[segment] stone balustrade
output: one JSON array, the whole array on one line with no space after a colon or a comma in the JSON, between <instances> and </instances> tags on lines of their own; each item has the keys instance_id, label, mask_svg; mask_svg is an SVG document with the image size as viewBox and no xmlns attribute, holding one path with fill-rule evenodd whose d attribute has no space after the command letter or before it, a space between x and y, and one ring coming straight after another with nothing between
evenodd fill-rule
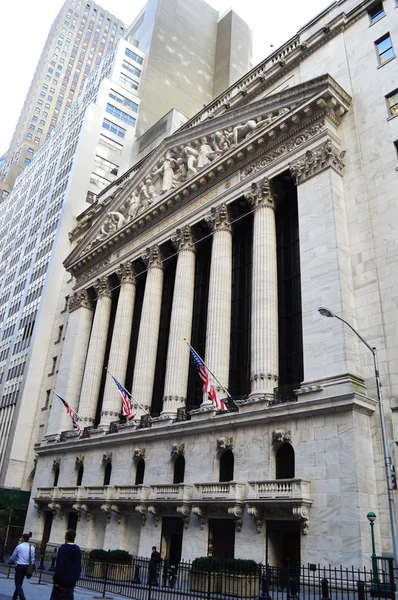
<instances>
[{"instance_id":1,"label":"stone balustrade","mask_svg":"<svg viewBox=\"0 0 398 600\"><path fill-rule=\"evenodd\" d=\"M281 500L285 499L295 501L305 499L310 499L310 482L299 478L293 479L286 479L262 481L248 482L248 488L247 501L250 502L254 500Z\"/></svg>"},{"instance_id":2,"label":"stone balustrade","mask_svg":"<svg viewBox=\"0 0 398 600\"><path fill-rule=\"evenodd\" d=\"M151 489L149 497L149 501L161 501L188 502L191 500L193 492L193 486L184 484L173 484L169 485L157 485L151 486Z\"/></svg>"},{"instance_id":3,"label":"stone balustrade","mask_svg":"<svg viewBox=\"0 0 398 600\"><path fill-rule=\"evenodd\" d=\"M229 482L218 482L216 483L210 483L194 484L194 490L193 499L195 502L212 501L216 500L230 502L238 502L243 500L245 492L245 483Z\"/></svg>"}]
</instances>

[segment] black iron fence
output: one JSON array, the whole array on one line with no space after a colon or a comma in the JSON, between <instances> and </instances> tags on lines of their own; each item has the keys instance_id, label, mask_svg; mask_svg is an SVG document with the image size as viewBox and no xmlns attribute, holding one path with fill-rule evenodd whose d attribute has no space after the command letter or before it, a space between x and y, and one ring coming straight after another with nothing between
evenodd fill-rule
<instances>
[{"instance_id":1,"label":"black iron fence","mask_svg":"<svg viewBox=\"0 0 398 600\"><path fill-rule=\"evenodd\" d=\"M250 563L244 568L235 568L230 565L210 560L201 564L182 561L176 566L169 564L166 560L157 565L150 562L149 558L131 557L131 563L126 564L114 563L109 558L103 561L91 560L87 552L83 557L83 567L78 586L96 592L104 597L109 594L118 594L136 600L170 600L186 598L224 600L262 599L269 600L367 600L373 598L387 598L394 599L395 591L392 563L392 559L383 556L378 560L376 570L365 569L321 567L315 563L300 567L289 566L281 567ZM36 571L34 576L37 582L51 582L56 560L56 549L36 556ZM14 567L5 562L0 564L0 571L9 578L14 575Z\"/></svg>"}]
</instances>

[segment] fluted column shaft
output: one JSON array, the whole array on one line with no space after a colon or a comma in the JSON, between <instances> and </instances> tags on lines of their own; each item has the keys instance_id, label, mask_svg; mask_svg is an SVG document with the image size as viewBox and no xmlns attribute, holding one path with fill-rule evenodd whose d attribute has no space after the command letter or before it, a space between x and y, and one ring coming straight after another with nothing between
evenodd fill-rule
<instances>
[{"instance_id":1,"label":"fluted column shaft","mask_svg":"<svg viewBox=\"0 0 398 600\"><path fill-rule=\"evenodd\" d=\"M157 245L147 249L146 254L142 257L148 268L137 346L132 389L132 395L146 410L150 410L152 397L155 372L161 308L163 281L163 269L160 250ZM141 408L137 406L137 418L144 414Z\"/></svg>"},{"instance_id":2,"label":"fluted column shaft","mask_svg":"<svg viewBox=\"0 0 398 600\"><path fill-rule=\"evenodd\" d=\"M89 301L86 289L74 294L69 300L69 317L55 387L56 392L68 402L73 410L77 411L79 398L84 370L85 361L88 348L93 315L92 307ZM57 398L53 398L46 435L53 435L72 428L72 422L63 405Z\"/></svg>"},{"instance_id":3,"label":"fluted column shaft","mask_svg":"<svg viewBox=\"0 0 398 600\"><path fill-rule=\"evenodd\" d=\"M251 395L255 396L271 393L278 384L279 361L278 356L278 314L276 234L274 201L268 180L265 179L259 182L253 183L251 189L244 195L254 209L253 254L252 291L251 340Z\"/></svg>"},{"instance_id":4,"label":"fluted column shaft","mask_svg":"<svg viewBox=\"0 0 398 600\"><path fill-rule=\"evenodd\" d=\"M79 410L79 415L91 426L94 422L99 392L104 365L105 354L109 325L111 309L111 294L109 290L107 276L97 280L97 282L94 286L97 296L97 302L84 372L83 381L80 395Z\"/></svg>"},{"instance_id":5,"label":"fluted column shaft","mask_svg":"<svg viewBox=\"0 0 398 600\"><path fill-rule=\"evenodd\" d=\"M132 323L134 308L136 287L131 263L121 265L117 273L121 283L114 325L111 345L108 363L108 370L123 386L125 383L126 372L129 353ZM119 392L112 378L108 375L106 380L101 415L101 426L105 427L109 425L111 421L119 418L121 411L121 400Z\"/></svg>"},{"instance_id":6,"label":"fluted column shaft","mask_svg":"<svg viewBox=\"0 0 398 600\"><path fill-rule=\"evenodd\" d=\"M217 208L213 208L210 216L206 219L212 228L213 232L209 289L206 336L205 362L223 386L228 388L229 376L230 341L231 312L232 274L232 231L227 208L224 204ZM220 397L224 397L225 395L218 383L213 381L213 385ZM209 403L207 396L204 396L204 405Z\"/></svg>"},{"instance_id":7,"label":"fluted column shaft","mask_svg":"<svg viewBox=\"0 0 398 600\"><path fill-rule=\"evenodd\" d=\"M178 229L176 237L172 240L175 247L179 252L177 263L170 326L162 414L173 416L177 415L177 409L185 406L187 391L190 354L189 348L184 339L190 341L193 309L195 274L195 250L192 244L193 240L190 226L186 226L183 230Z\"/></svg>"}]
</instances>

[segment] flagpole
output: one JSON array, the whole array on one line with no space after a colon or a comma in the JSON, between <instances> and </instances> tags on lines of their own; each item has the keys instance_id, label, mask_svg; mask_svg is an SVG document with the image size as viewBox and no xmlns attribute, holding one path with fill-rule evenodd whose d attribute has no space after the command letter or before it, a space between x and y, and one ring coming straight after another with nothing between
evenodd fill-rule
<instances>
[{"instance_id":1,"label":"flagpole","mask_svg":"<svg viewBox=\"0 0 398 600\"><path fill-rule=\"evenodd\" d=\"M130 397L133 402L143 410L146 414L150 414L149 411L144 408L132 395L127 389L123 387L126 392ZM106 366L105 369L114 379L116 379L114 376Z\"/></svg>"},{"instance_id":2,"label":"flagpole","mask_svg":"<svg viewBox=\"0 0 398 600\"><path fill-rule=\"evenodd\" d=\"M232 399L232 397L227 388L226 389L223 385L209 368L208 366L195 350L187 340L185 337L184 340L187 344L191 350L201 361L210 374L219 385L226 394L227 394L228 398Z\"/></svg>"},{"instance_id":3,"label":"flagpole","mask_svg":"<svg viewBox=\"0 0 398 600\"><path fill-rule=\"evenodd\" d=\"M78 418L81 422L85 424L86 427L89 427L89 425L71 406L71 409L73 412ZM60 399L62 398L56 393L54 387L52 390L55 395Z\"/></svg>"}]
</instances>

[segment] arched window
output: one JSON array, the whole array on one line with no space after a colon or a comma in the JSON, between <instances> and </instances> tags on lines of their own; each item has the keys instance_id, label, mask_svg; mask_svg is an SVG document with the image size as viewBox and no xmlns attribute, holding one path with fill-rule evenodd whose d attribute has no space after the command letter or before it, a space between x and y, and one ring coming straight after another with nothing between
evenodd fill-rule
<instances>
[{"instance_id":1,"label":"arched window","mask_svg":"<svg viewBox=\"0 0 398 600\"><path fill-rule=\"evenodd\" d=\"M233 481L234 477L234 457L233 453L230 449L226 449L223 453L220 458L220 462L219 481L222 482L226 482Z\"/></svg>"},{"instance_id":2,"label":"arched window","mask_svg":"<svg viewBox=\"0 0 398 600\"><path fill-rule=\"evenodd\" d=\"M288 443L283 443L279 448L276 453L276 479L291 479L295 477L295 455L293 447Z\"/></svg>"},{"instance_id":3,"label":"arched window","mask_svg":"<svg viewBox=\"0 0 398 600\"><path fill-rule=\"evenodd\" d=\"M180 454L175 461L174 465L174 469L173 482L175 484L183 483L184 481L185 469L185 460L184 455Z\"/></svg>"},{"instance_id":4,"label":"arched window","mask_svg":"<svg viewBox=\"0 0 398 600\"><path fill-rule=\"evenodd\" d=\"M57 488L59 476L60 471L59 467L56 467L54 471L54 479L53 486Z\"/></svg>"},{"instance_id":5,"label":"arched window","mask_svg":"<svg viewBox=\"0 0 398 600\"><path fill-rule=\"evenodd\" d=\"M141 458L138 462L136 468L135 485L139 485L143 484L144 480L145 468L145 462L143 458Z\"/></svg>"},{"instance_id":6,"label":"arched window","mask_svg":"<svg viewBox=\"0 0 398 600\"><path fill-rule=\"evenodd\" d=\"M84 472L84 468L83 465L80 465L79 470L78 468L77 481L76 486L80 486L82 485L82 481Z\"/></svg>"},{"instance_id":7,"label":"arched window","mask_svg":"<svg viewBox=\"0 0 398 600\"><path fill-rule=\"evenodd\" d=\"M104 486L109 485L110 485L111 476L112 470L112 466L111 462L108 462L106 465L104 473Z\"/></svg>"}]
</instances>

